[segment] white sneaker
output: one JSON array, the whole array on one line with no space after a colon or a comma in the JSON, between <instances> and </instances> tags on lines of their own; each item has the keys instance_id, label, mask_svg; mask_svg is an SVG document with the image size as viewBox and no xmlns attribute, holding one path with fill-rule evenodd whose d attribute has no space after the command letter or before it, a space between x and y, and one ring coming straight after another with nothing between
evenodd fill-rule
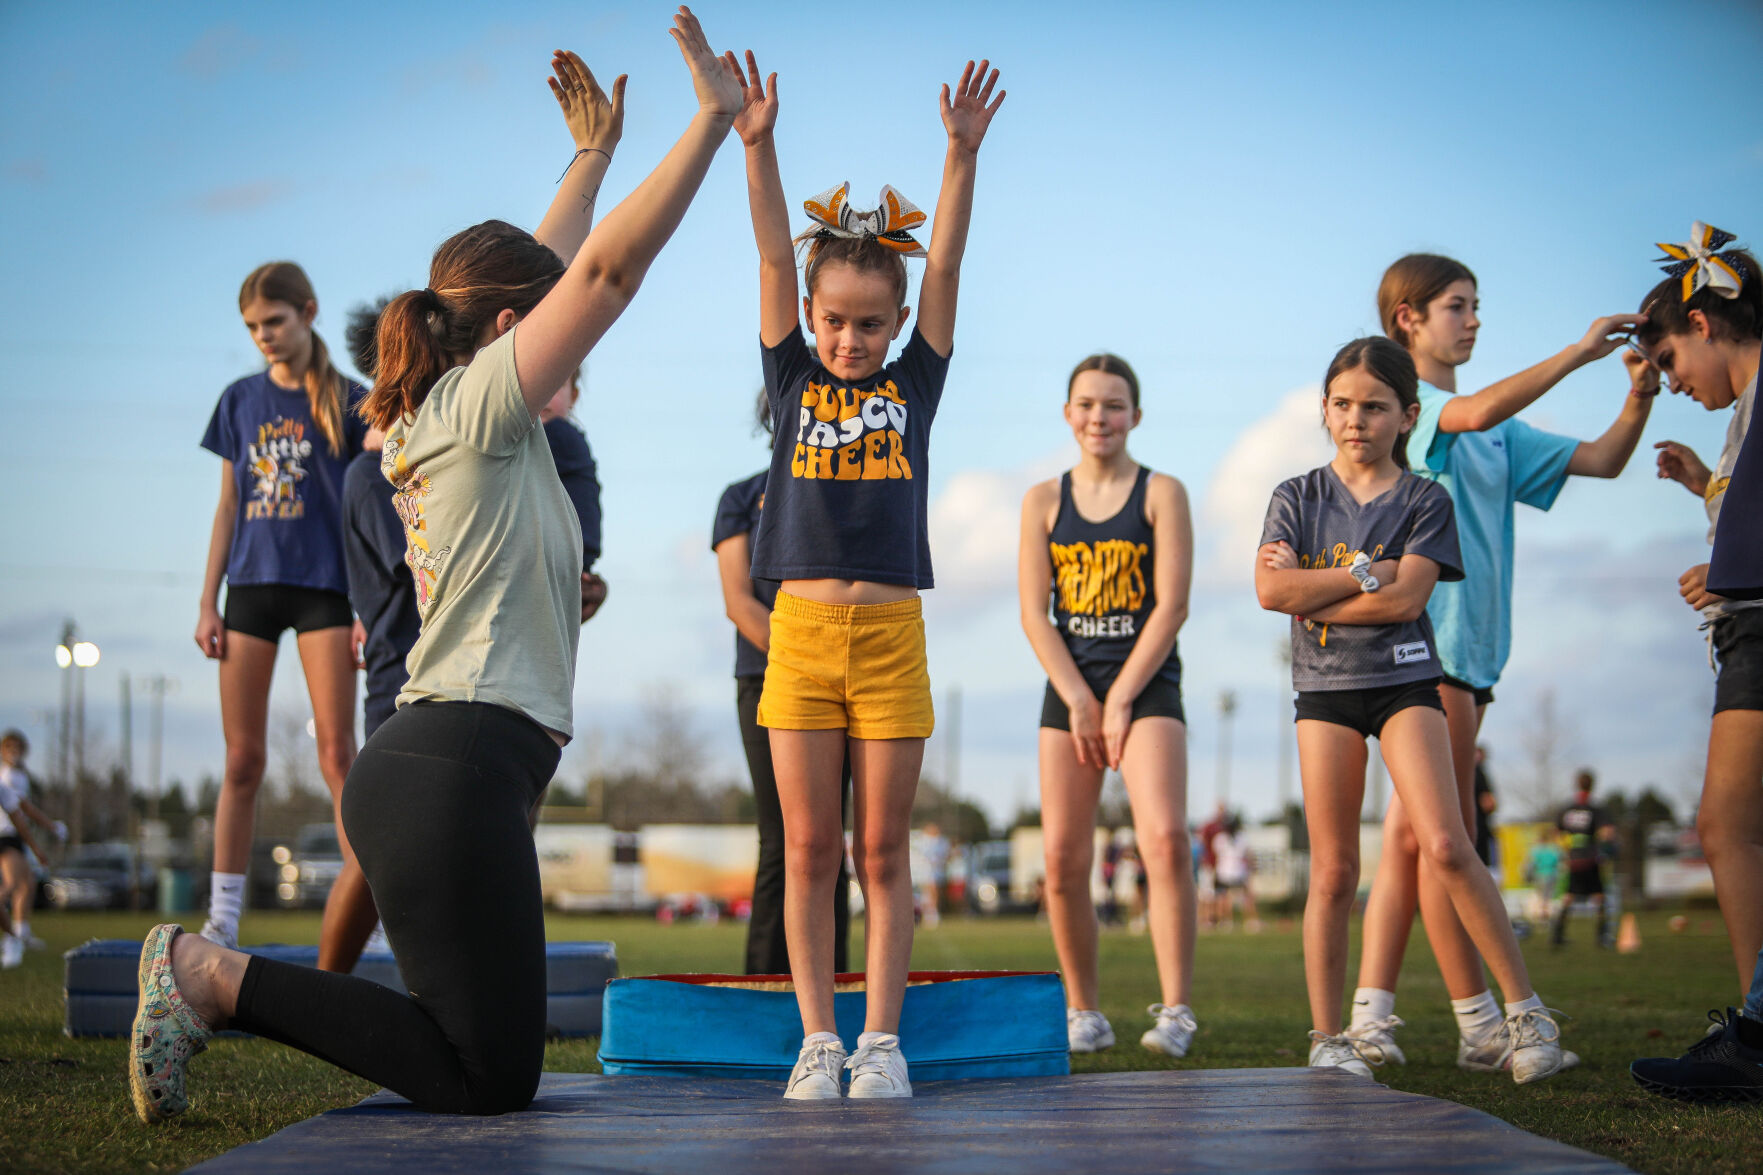
<instances>
[{"instance_id":1,"label":"white sneaker","mask_svg":"<svg viewBox=\"0 0 1763 1175\"><path fill-rule=\"evenodd\" d=\"M862 1043L844 1064L852 1073L848 1097L853 1098L891 1098L912 1096L906 1061L900 1051L898 1035L877 1033L866 1044Z\"/></svg>"},{"instance_id":2,"label":"white sneaker","mask_svg":"<svg viewBox=\"0 0 1763 1175\"><path fill-rule=\"evenodd\" d=\"M1394 1039L1394 1030L1406 1024L1401 1018L1392 1014L1385 1017L1372 1019L1349 1026L1344 1035L1380 1050L1384 1063L1405 1064L1405 1055Z\"/></svg>"},{"instance_id":3,"label":"white sneaker","mask_svg":"<svg viewBox=\"0 0 1763 1175\"><path fill-rule=\"evenodd\" d=\"M838 1100L841 1096L840 1085L846 1054L841 1042L835 1037L830 1040L805 1040L793 1069L783 1096L791 1100Z\"/></svg>"},{"instance_id":4,"label":"white sneaker","mask_svg":"<svg viewBox=\"0 0 1763 1175\"><path fill-rule=\"evenodd\" d=\"M1360 1076L1370 1078L1372 1063L1381 1064L1381 1058L1369 1053L1374 1047L1342 1034L1333 1036L1312 1029L1308 1034L1313 1043L1309 1056L1308 1067L1335 1067Z\"/></svg>"},{"instance_id":5,"label":"white sneaker","mask_svg":"<svg viewBox=\"0 0 1763 1175\"><path fill-rule=\"evenodd\" d=\"M0 936L0 968L10 969L19 966L23 961L25 950L25 943L12 934L8 933Z\"/></svg>"},{"instance_id":6,"label":"white sneaker","mask_svg":"<svg viewBox=\"0 0 1763 1175\"><path fill-rule=\"evenodd\" d=\"M1577 1064L1580 1058L1561 1048L1559 1027L1546 1008L1533 1008L1507 1018L1505 1026L1511 1043L1510 1066L1515 1083L1521 1085L1543 1080Z\"/></svg>"},{"instance_id":7,"label":"white sneaker","mask_svg":"<svg viewBox=\"0 0 1763 1175\"><path fill-rule=\"evenodd\" d=\"M238 935L236 926L230 928L223 928L211 920L206 920L200 932L200 937L225 948L233 950L238 950Z\"/></svg>"},{"instance_id":8,"label":"white sneaker","mask_svg":"<svg viewBox=\"0 0 1763 1175\"><path fill-rule=\"evenodd\" d=\"M1509 1022L1503 1022L1478 1043L1462 1037L1459 1042L1458 1066L1468 1071L1481 1072L1505 1072L1512 1068L1514 1051L1510 1043ZM1559 1071L1575 1067L1582 1061L1576 1053L1562 1049Z\"/></svg>"},{"instance_id":9,"label":"white sneaker","mask_svg":"<svg viewBox=\"0 0 1763 1175\"><path fill-rule=\"evenodd\" d=\"M1068 1050L1073 1054L1097 1052L1110 1047L1115 1043L1115 1036L1107 1019L1100 1011L1084 1009L1067 1008Z\"/></svg>"},{"instance_id":10,"label":"white sneaker","mask_svg":"<svg viewBox=\"0 0 1763 1175\"><path fill-rule=\"evenodd\" d=\"M1197 1027L1197 1023L1190 1008L1185 1004L1172 1007L1161 1003L1150 1005L1147 1010L1155 1019L1154 1025L1141 1036L1140 1045L1148 1050L1177 1058L1185 1057Z\"/></svg>"}]
</instances>

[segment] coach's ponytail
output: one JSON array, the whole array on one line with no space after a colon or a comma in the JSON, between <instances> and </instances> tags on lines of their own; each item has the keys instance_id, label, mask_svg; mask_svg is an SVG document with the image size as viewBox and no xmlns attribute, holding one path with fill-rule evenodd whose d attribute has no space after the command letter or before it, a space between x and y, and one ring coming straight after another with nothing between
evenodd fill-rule
<instances>
[{"instance_id":1,"label":"coach's ponytail","mask_svg":"<svg viewBox=\"0 0 1763 1175\"><path fill-rule=\"evenodd\" d=\"M401 418L413 417L438 379L450 368L470 361L488 328L504 308L522 317L540 302L566 271L558 255L527 232L497 219L468 228L442 243L432 261L428 288L408 291L393 298L379 315L374 354L374 388L361 406L361 414L373 426L386 430Z\"/></svg>"}]
</instances>

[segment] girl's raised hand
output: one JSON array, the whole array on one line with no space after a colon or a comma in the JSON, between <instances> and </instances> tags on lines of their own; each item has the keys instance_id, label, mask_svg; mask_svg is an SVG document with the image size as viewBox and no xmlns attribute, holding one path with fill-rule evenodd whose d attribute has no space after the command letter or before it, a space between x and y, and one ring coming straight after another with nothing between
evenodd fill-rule
<instances>
[{"instance_id":1,"label":"girl's raised hand","mask_svg":"<svg viewBox=\"0 0 1763 1175\"><path fill-rule=\"evenodd\" d=\"M1631 386L1631 394L1644 397L1656 396L1660 390L1660 374L1657 368L1648 360L1630 348L1623 351L1622 360L1629 375Z\"/></svg>"},{"instance_id":2,"label":"girl's raised hand","mask_svg":"<svg viewBox=\"0 0 1763 1175\"><path fill-rule=\"evenodd\" d=\"M624 116L624 97L627 75L620 75L615 79L611 98L607 96L581 58L572 51L556 50L552 60L553 77L546 80L561 109L577 150L595 150L610 154L621 138Z\"/></svg>"},{"instance_id":3,"label":"girl's raised hand","mask_svg":"<svg viewBox=\"0 0 1763 1175\"><path fill-rule=\"evenodd\" d=\"M734 121L734 129L744 144L750 146L770 136L775 127L778 112L777 77L775 71L762 81L753 51L749 50L745 52L746 70L744 76L732 51L724 56L742 82L742 107Z\"/></svg>"},{"instance_id":4,"label":"girl's raised hand","mask_svg":"<svg viewBox=\"0 0 1763 1175\"><path fill-rule=\"evenodd\" d=\"M970 59L965 67L952 97L950 87L946 84L942 87L940 99L942 119L952 144L971 152L977 152L989 127L989 123L1006 96L1006 92L1000 89L992 99L992 92L1000 73L993 68L988 75L989 60L981 60L977 67Z\"/></svg>"},{"instance_id":5,"label":"girl's raised hand","mask_svg":"<svg viewBox=\"0 0 1763 1175\"><path fill-rule=\"evenodd\" d=\"M1658 478L1677 481L1698 496L1703 495L1712 473L1692 450L1678 442L1666 440L1656 443Z\"/></svg>"},{"instance_id":6,"label":"girl's raised hand","mask_svg":"<svg viewBox=\"0 0 1763 1175\"><path fill-rule=\"evenodd\" d=\"M689 8L682 5L674 18L674 27L668 31L679 47L691 73L701 112L712 114L731 121L743 106L743 87L739 72L731 59L719 56L711 49L699 22Z\"/></svg>"}]
</instances>

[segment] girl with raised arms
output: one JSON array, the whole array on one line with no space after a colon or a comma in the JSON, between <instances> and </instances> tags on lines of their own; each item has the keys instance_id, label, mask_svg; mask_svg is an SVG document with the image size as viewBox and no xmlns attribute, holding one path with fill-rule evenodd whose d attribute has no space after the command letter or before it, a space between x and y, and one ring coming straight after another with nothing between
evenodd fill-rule
<instances>
[{"instance_id":1,"label":"girl with raised arms","mask_svg":"<svg viewBox=\"0 0 1763 1175\"><path fill-rule=\"evenodd\" d=\"M1683 1057L1636 1060L1630 1070L1639 1083L1657 1093L1687 1101L1756 1101L1763 1098L1763 789L1763 601L1742 582L1734 586L1753 598L1729 598L1709 590L1710 563L1689 567L1678 580L1684 602L1699 613L1719 670L1696 830L1711 869L1744 997L1737 1008L1710 1014L1720 1027L1695 1042ZM1688 395L1709 411L1731 410L1724 446L1711 469L1689 448L1673 440L1658 443L1658 476L1678 482L1701 500L1709 523L1708 539L1717 544L1759 520L1734 513L1757 508L1732 489L1746 443L1757 445L1754 424L1760 358L1763 354L1763 269L1751 252L1729 248L1731 235L1697 222L1686 244L1660 246L1674 259L1672 276L1651 290L1640 307L1647 320L1635 335L1656 368L1670 378L1673 391Z\"/></svg>"},{"instance_id":2,"label":"girl with raised arms","mask_svg":"<svg viewBox=\"0 0 1763 1175\"><path fill-rule=\"evenodd\" d=\"M1098 925L1089 892L1098 802L1105 769L1120 770L1131 802L1136 845L1147 882L1147 917L1159 973L1162 1000L1148 1008L1154 1024L1140 1037L1143 1047L1175 1057L1185 1057L1197 1026L1188 1002L1196 922L1194 878L1186 826L1186 732L1176 637L1187 616L1192 564L1192 528L1186 492L1180 481L1136 463L1125 444L1141 418L1138 381L1130 365L1115 355L1098 353L1080 362L1070 377L1064 415L1081 451L1079 463L1059 478L1035 485L1024 497L1019 554L1019 592L1023 627L1048 678L1040 721L1039 749L1048 913L1067 994L1069 1047L1073 1053L1097 1052L1114 1044L1113 1029L1099 1008Z\"/></svg>"},{"instance_id":3,"label":"girl with raised arms","mask_svg":"<svg viewBox=\"0 0 1763 1175\"><path fill-rule=\"evenodd\" d=\"M742 102L739 82L709 47L695 17L682 7L671 31L691 71L700 107L683 136L651 175L582 242L586 212L545 224L558 234L544 241L502 221L486 221L443 241L431 264L428 287L395 297L379 322L376 384L362 411L386 433L382 469L395 485L423 622L398 710L376 730L350 772L342 807L346 827L373 892L410 996L368 981L248 956L162 924L142 947L140 1003L130 1047L129 1074L136 1112L150 1123L185 1109L185 1066L216 1028L230 1026L293 1045L389 1088L429 1112L501 1113L529 1104L543 1061L546 1004L543 912L528 810L549 781L573 726L571 696L580 617L582 535L537 421L542 407L627 307L654 258L678 225ZM583 203L569 183L558 199Z\"/></svg>"},{"instance_id":4,"label":"girl with raised arms","mask_svg":"<svg viewBox=\"0 0 1763 1175\"><path fill-rule=\"evenodd\" d=\"M1617 418L1597 440L1587 442L1539 430L1514 417L1569 374L1614 352L1643 318L1629 314L1596 319L1581 339L1550 358L1473 394L1457 394L1457 368L1470 360L1480 327L1476 276L1451 257L1416 253L1397 260L1384 274L1377 296L1384 334L1407 350L1419 375L1419 413L1407 444L1415 474L1438 482L1451 495L1458 522L1464 578L1439 584L1426 607L1435 632L1453 766L1465 827L1474 829L1475 746L1483 717L1510 651L1515 503L1549 510L1570 476L1613 478L1622 471L1638 443L1658 387L1658 374L1637 353L1625 351L1626 391ZM1501 1072L1511 1064L1511 1044L1479 958L1440 880L1425 867L1405 804L1398 795L1386 812L1382 852L1365 913L1360 970L1349 1034L1379 1046L1386 1061L1406 1061L1395 1039L1394 992L1417 903L1460 1030L1458 1066L1475 1071Z\"/></svg>"},{"instance_id":5,"label":"girl with raised arms","mask_svg":"<svg viewBox=\"0 0 1763 1175\"><path fill-rule=\"evenodd\" d=\"M1306 976L1313 1022L1309 1065L1338 1067L1367 1076L1383 1058L1377 1046L1342 1033L1349 914L1359 881L1358 843L1368 739L1375 737L1424 856L1474 943L1487 957L1505 996L1512 1074L1519 1085L1543 1079L1565 1067L1558 1027L1534 991L1496 885L1476 853L1458 804L1448 732L1438 692L1440 665L1425 605L1437 581L1462 578L1452 502L1443 488L1408 472L1406 442L1421 412L1414 363L1402 348L1383 338L1354 340L1336 355L1323 380L1323 420L1338 450L1331 463L1281 484L1272 495L1255 569L1256 592L1263 608L1289 614L1300 765L1311 851L1310 886L1303 927Z\"/></svg>"},{"instance_id":6,"label":"girl with raised arms","mask_svg":"<svg viewBox=\"0 0 1763 1175\"><path fill-rule=\"evenodd\" d=\"M745 145L750 204L760 259L760 342L775 435L765 505L753 543L751 576L780 582L757 721L768 728L785 832L785 924L789 961L806 1038L783 1096L793 1099L838 1099L845 1067L852 1097L904 1097L912 1093L897 1027L910 956L914 914L908 852L909 819L924 749L933 721L919 592L933 584L927 530L928 434L945 382L953 340L959 273L968 233L978 150L1004 93L992 98L998 72L969 62L954 90L942 87L941 113L948 139L942 185L928 253L910 235L925 217L890 186L876 211L859 214L848 205L848 184L804 203L812 219L799 310L795 255L773 136L778 110L776 74L764 79L749 51L743 109L734 123ZM840 774L848 749L853 777L854 859L866 902L866 1028L848 1056L834 1023L833 892L843 847ZM896 361L885 363L888 346L906 325L906 256L925 256L917 325Z\"/></svg>"},{"instance_id":7,"label":"girl with raised arms","mask_svg":"<svg viewBox=\"0 0 1763 1175\"><path fill-rule=\"evenodd\" d=\"M257 793L265 770L269 696L281 633L292 628L309 690L319 770L333 799L344 863L326 901L318 963L324 969L349 969L374 925L373 901L340 820L340 795L356 754L354 709L356 663L343 545L343 480L350 461L361 452L369 428L356 411L366 391L336 371L323 339L312 329L319 307L309 278L293 261L261 264L241 284L239 313L268 366L225 389L200 443L222 459L221 495L213 520L195 640L204 655L218 663L220 708L227 756L216 808L209 910L202 936L227 947L236 947L245 898ZM226 583L224 614L218 604L222 580Z\"/></svg>"}]
</instances>

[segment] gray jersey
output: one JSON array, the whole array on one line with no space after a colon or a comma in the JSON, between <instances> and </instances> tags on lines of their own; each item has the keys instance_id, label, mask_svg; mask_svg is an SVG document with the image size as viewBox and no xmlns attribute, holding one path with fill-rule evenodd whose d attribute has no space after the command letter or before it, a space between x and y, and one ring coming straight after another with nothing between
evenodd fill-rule
<instances>
[{"instance_id":1,"label":"gray jersey","mask_svg":"<svg viewBox=\"0 0 1763 1175\"><path fill-rule=\"evenodd\" d=\"M1452 501L1447 491L1436 483L1405 473L1392 489L1361 505L1327 465L1282 483L1273 493L1260 543L1286 542L1297 554L1300 568L1348 568L1361 550L1374 562L1410 554L1428 558L1439 564L1441 581L1463 579ZM1423 611L1414 621L1373 625L1321 623L1294 616L1291 629L1293 685L1303 692L1385 687L1441 677L1431 624Z\"/></svg>"}]
</instances>

